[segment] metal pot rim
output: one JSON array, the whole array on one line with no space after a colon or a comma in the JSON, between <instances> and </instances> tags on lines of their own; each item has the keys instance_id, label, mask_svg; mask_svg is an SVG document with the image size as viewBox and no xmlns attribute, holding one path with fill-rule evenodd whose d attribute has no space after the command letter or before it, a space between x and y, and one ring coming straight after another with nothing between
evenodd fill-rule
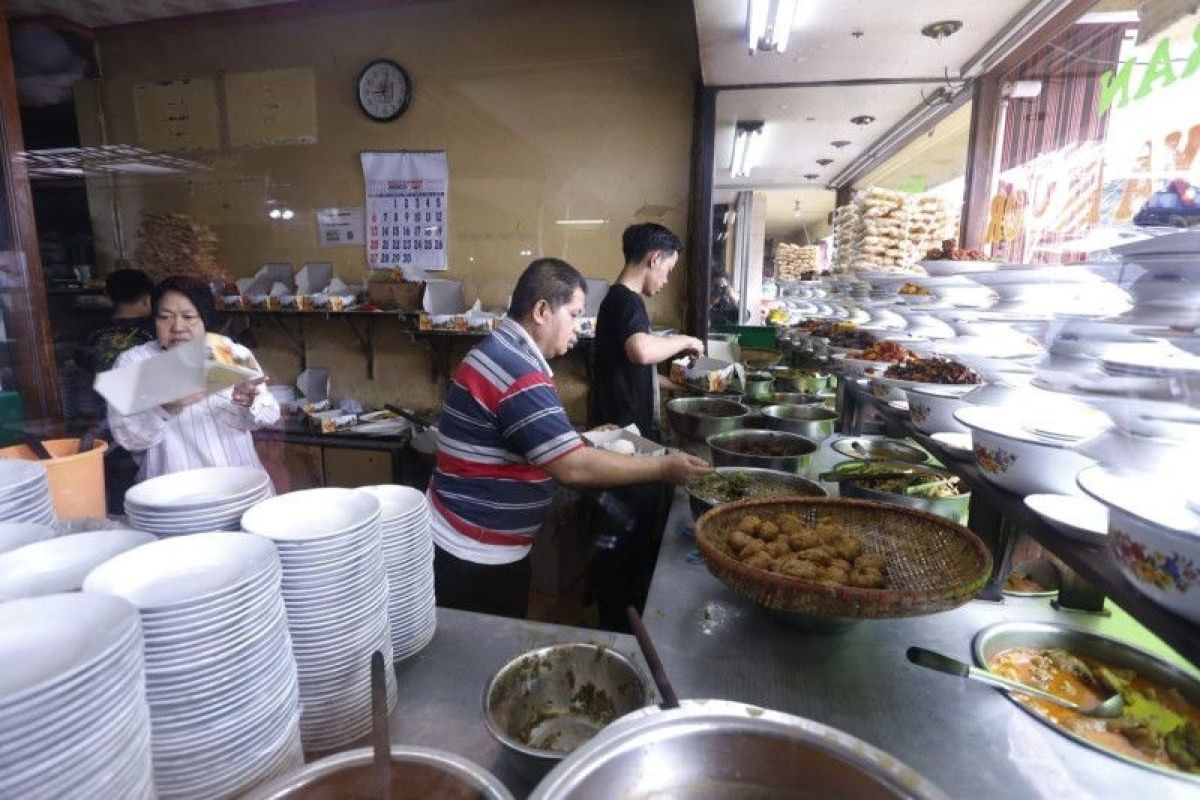
<instances>
[{"instance_id":1,"label":"metal pot rim","mask_svg":"<svg viewBox=\"0 0 1200 800\"><path fill-rule=\"evenodd\" d=\"M679 708L665 710L658 706L649 706L630 713L616 720L557 765L538 785L530 795L530 800L547 800L560 797L608 758L640 745L643 738L657 729L737 727L746 730L777 735L783 733L821 749L834 752L842 759L874 777L900 794L924 800L950 800L945 793L913 769L889 754L843 731L809 719L734 701L715 699L682 700Z\"/></svg>"},{"instance_id":2,"label":"metal pot rim","mask_svg":"<svg viewBox=\"0 0 1200 800\"><path fill-rule=\"evenodd\" d=\"M785 431L780 431L765 429L746 428L734 431L712 434L707 438L706 443L711 448L736 456L778 459L788 459L801 458L811 455L819 449L818 445L810 439L801 435ZM794 454L775 456L748 454L730 450L722 446L726 440L734 438L773 438L780 437L805 443L809 448L805 452Z\"/></svg>"},{"instance_id":3,"label":"metal pot rim","mask_svg":"<svg viewBox=\"0 0 1200 800\"><path fill-rule=\"evenodd\" d=\"M425 747L393 744L390 751L394 761L398 756L408 761L441 768L446 772L459 776L472 782L489 797L501 800L513 800L513 795L492 773L472 761L449 751ZM275 800L336 772L345 767L370 764L374 758L373 748L367 747L340 752L307 764L299 770L255 790L247 795L247 800Z\"/></svg>"}]
</instances>

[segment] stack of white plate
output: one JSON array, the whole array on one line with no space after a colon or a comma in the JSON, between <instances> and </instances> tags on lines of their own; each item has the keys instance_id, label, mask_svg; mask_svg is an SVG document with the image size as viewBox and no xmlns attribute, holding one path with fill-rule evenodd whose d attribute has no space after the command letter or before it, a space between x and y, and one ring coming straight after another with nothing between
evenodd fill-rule
<instances>
[{"instance_id":1,"label":"stack of white plate","mask_svg":"<svg viewBox=\"0 0 1200 800\"><path fill-rule=\"evenodd\" d=\"M145 639L146 696L149 702L155 784L161 798L218 798L239 796L256 785L302 766L303 756L299 735L299 710L296 668L279 585L280 566L272 543L241 532L210 532L159 541L128 551L98 567L85 578L84 589L123 597L139 608Z\"/></svg>"},{"instance_id":2,"label":"stack of white plate","mask_svg":"<svg viewBox=\"0 0 1200 800\"><path fill-rule=\"evenodd\" d=\"M39 523L5 522L0 522L0 553L8 551L29 544L54 537L55 530L52 525Z\"/></svg>"},{"instance_id":3,"label":"stack of white plate","mask_svg":"<svg viewBox=\"0 0 1200 800\"><path fill-rule=\"evenodd\" d=\"M273 489L268 474L260 469L241 467L215 467L183 471L160 476L135 485L125 494L125 511L133 527L162 536L170 536L209 531L237 530L243 512L272 495Z\"/></svg>"},{"instance_id":4,"label":"stack of white plate","mask_svg":"<svg viewBox=\"0 0 1200 800\"><path fill-rule=\"evenodd\" d=\"M249 510L242 519L243 529L273 539L282 565L282 589L299 677L302 708L301 730L306 751L325 753L367 735L371 727L370 661L373 651L381 651L390 665L392 652L388 615L388 587L380 536L380 504L373 495L349 489L324 488L296 492L267 500ZM396 693L394 669L386 669L388 706L394 706Z\"/></svg>"},{"instance_id":5,"label":"stack of white plate","mask_svg":"<svg viewBox=\"0 0 1200 800\"><path fill-rule=\"evenodd\" d=\"M0 605L0 756L0 798L154 798L155 792L151 763L151 726L146 702L141 631L137 611L125 601L102 595L73 593L18 600Z\"/></svg>"},{"instance_id":6,"label":"stack of white plate","mask_svg":"<svg viewBox=\"0 0 1200 800\"><path fill-rule=\"evenodd\" d=\"M436 619L433 564L434 550L428 505L424 494L413 488L394 485L382 485L361 488L379 499L382 509L381 525L384 557L389 585L389 615L394 659L398 661L415 654L425 647L433 637L436 629Z\"/></svg>"},{"instance_id":7,"label":"stack of white plate","mask_svg":"<svg viewBox=\"0 0 1200 800\"><path fill-rule=\"evenodd\" d=\"M55 521L48 477L45 467L37 462L5 458L0 460L0 521L51 524Z\"/></svg>"},{"instance_id":8,"label":"stack of white plate","mask_svg":"<svg viewBox=\"0 0 1200 800\"><path fill-rule=\"evenodd\" d=\"M131 530L111 529L72 534L29 544L0 554L0 600L6 600L79 590L84 579L93 569L119 554L156 540L154 535L144 532Z\"/></svg>"}]
</instances>

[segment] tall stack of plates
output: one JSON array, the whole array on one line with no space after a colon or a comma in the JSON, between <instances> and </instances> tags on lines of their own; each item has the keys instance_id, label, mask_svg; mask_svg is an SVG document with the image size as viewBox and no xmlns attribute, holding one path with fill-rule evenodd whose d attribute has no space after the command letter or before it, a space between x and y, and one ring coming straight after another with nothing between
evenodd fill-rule
<instances>
[{"instance_id":1,"label":"tall stack of plates","mask_svg":"<svg viewBox=\"0 0 1200 800\"><path fill-rule=\"evenodd\" d=\"M125 601L102 595L73 593L18 600L0 605L0 756L0 798L153 798L155 794L151 764L151 727L144 691L142 636L137 611Z\"/></svg>"},{"instance_id":2,"label":"tall stack of plates","mask_svg":"<svg viewBox=\"0 0 1200 800\"><path fill-rule=\"evenodd\" d=\"M383 548L389 587L389 616L394 660L398 661L417 653L429 643L436 631L436 619L433 564L434 550L427 500L422 492L409 487L392 485L362 487L379 500L382 508L381 525Z\"/></svg>"},{"instance_id":3,"label":"tall stack of plates","mask_svg":"<svg viewBox=\"0 0 1200 800\"><path fill-rule=\"evenodd\" d=\"M241 522L245 530L273 539L282 565L282 589L299 676L302 715L301 728L305 749L312 753L330 751L366 735L371 727L370 659L374 650L382 651L388 663L393 659L388 618L388 587L380 536L380 505L374 496L356 490L327 488L295 492L268 500L247 511ZM394 669L386 672L389 709L395 703L396 693Z\"/></svg>"},{"instance_id":4,"label":"tall stack of plates","mask_svg":"<svg viewBox=\"0 0 1200 800\"><path fill-rule=\"evenodd\" d=\"M155 540L155 536L141 531L113 529L72 534L29 544L0 554L0 601L78 590L84 579L93 569L119 554Z\"/></svg>"},{"instance_id":5,"label":"tall stack of plates","mask_svg":"<svg viewBox=\"0 0 1200 800\"><path fill-rule=\"evenodd\" d=\"M48 477L45 467L37 462L5 458L0 460L0 521L51 524L55 521Z\"/></svg>"},{"instance_id":6,"label":"tall stack of plates","mask_svg":"<svg viewBox=\"0 0 1200 800\"><path fill-rule=\"evenodd\" d=\"M243 512L272 495L273 491L269 476L263 470L243 467L215 467L183 471L156 477L135 485L125 494L125 511L133 527L165 537L207 531L237 530Z\"/></svg>"},{"instance_id":7,"label":"tall stack of plates","mask_svg":"<svg viewBox=\"0 0 1200 800\"><path fill-rule=\"evenodd\" d=\"M159 541L128 551L98 567L85 578L84 589L123 597L139 608L145 640L146 696L149 702L155 784L161 798L220 798L238 796L253 787L299 767L304 762L299 735L299 710L296 668L279 585L281 567L271 542L240 532L210 532Z\"/></svg>"}]
</instances>

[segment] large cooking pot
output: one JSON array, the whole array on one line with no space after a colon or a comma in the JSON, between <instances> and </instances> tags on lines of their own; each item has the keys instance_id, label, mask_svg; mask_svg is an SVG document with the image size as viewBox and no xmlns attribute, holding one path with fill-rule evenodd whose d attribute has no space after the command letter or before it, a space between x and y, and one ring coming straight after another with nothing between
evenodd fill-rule
<instances>
[{"instance_id":1,"label":"large cooking pot","mask_svg":"<svg viewBox=\"0 0 1200 800\"><path fill-rule=\"evenodd\" d=\"M565 759L535 788L530 800L665 797L707 798L804 796L866 800L902 798L949 800L943 792L913 770L886 753L836 729L799 717L724 700L687 700L677 709L644 708L626 715Z\"/></svg>"},{"instance_id":2,"label":"large cooking pot","mask_svg":"<svg viewBox=\"0 0 1200 800\"><path fill-rule=\"evenodd\" d=\"M838 416L836 412L821 406L778 404L764 407L760 411L761 417L757 421L763 428L794 433L819 443L833 435Z\"/></svg>"},{"instance_id":3,"label":"large cooking pot","mask_svg":"<svg viewBox=\"0 0 1200 800\"><path fill-rule=\"evenodd\" d=\"M512 800L512 795L501 782L485 769L462 757L448 752L429 748L393 745L391 749L391 800L415 800L428 797L451 798L458 800ZM373 781L373 748L360 748L339 753L308 764L298 771L247 795L248 800L341 800L345 798L376 797Z\"/></svg>"},{"instance_id":4,"label":"large cooking pot","mask_svg":"<svg viewBox=\"0 0 1200 800\"><path fill-rule=\"evenodd\" d=\"M752 429L745 429L711 435L706 441L710 449L713 465L719 467L746 466L796 473L803 473L810 465L813 453L818 449L818 444L800 435L779 431ZM765 448L777 447L783 449L788 455L769 455L764 452L743 452L748 448Z\"/></svg>"}]
</instances>

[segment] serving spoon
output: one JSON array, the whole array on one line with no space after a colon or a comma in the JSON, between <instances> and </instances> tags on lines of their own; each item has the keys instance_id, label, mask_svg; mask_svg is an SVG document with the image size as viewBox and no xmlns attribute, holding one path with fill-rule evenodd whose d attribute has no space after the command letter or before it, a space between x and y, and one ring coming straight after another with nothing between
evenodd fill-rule
<instances>
[{"instance_id":1,"label":"serving spoon","mask_svg":"<svg viewBox=\"0 0 1200 800\"><path fill-rule=\"evenodd\" d=\"M936 652L914 646L907 649L906 656L910 662L933 670L983 683L994 687L1016 692L1052 703L1089 717L1110 718L1120 717L1124 709L1124 700L1121 694L1115 694L1103 701L1090 707L1085 707L1050 693L1004 677L985 669L978 668Z\"/></svg>"}]
</instances>

